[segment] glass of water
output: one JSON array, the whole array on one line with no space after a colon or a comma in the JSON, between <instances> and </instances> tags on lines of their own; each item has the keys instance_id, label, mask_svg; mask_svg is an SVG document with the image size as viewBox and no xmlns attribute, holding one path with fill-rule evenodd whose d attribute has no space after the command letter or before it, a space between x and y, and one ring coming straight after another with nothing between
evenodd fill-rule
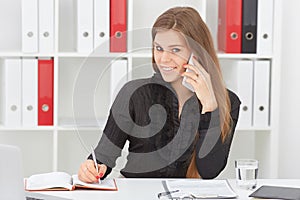
<instances>
[{"instance_id":1,"label":"glass of water","mask_svg":"<svg viewBox=\"0 0 300 200\"><path fill-rule=\"evenodd\" d=\"M258 161L254 159L237 159L239 160L235 160L236 178L236 182L238 187L245 189L255 189L257 184L258 166Z\"/></svg>"}]
</instances>

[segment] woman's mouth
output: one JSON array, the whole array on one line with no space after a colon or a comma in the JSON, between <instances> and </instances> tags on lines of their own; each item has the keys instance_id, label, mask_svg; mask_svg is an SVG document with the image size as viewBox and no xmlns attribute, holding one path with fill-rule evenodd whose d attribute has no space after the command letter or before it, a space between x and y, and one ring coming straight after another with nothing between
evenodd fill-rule
<instances>
[{"instance_id":1,"label":"woman's mouth","mask_svg":"<svg viewBox=\"0 0 300 200\"><path fill-rule=\"evenodd\" d=\"M175 67L165 66L161 66L161 69L165 72L170 72L174 70L175 69L177 68Z\"/></svg>"}]
</instances>

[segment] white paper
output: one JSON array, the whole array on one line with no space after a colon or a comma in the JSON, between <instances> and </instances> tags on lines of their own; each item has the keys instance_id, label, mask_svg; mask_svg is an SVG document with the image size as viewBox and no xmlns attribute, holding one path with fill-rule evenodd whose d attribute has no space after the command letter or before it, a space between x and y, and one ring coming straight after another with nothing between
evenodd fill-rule
<instances>
[{"instance_id":1,"label":"white paper","mask_svg":"<svg viewBox=\"0 0 300 200\"><path fill-rule=\"evenodd\" d=\"M68 174L64 172L52 172L48 173L36 174L29 177L26 182L26 189L29 190L42 190L54 188L66 188L70 190L72 190L73 187L72 182L72 177Z\"/></svg>"},{"instance_id":2,"label":"white paper","mask_svg":"<svg viewBox=\"0 0 300 200\"><path fill-rule=\"evenodd\" d=\"M233 198L237 197L237 195L232 189L229 184L226 180L215 180L187 179L183 179L181 180L168 180L166 181L166 185L168 189L171 193L171 191L180 190L177 192L175 192L171 194L172 198L182 198L186 197L197 198Z\"/></svg>"},{"instance_id":3,"label":"white paper","mask_svg":"<svg viewBox=\"0 0 300 200\"><path fill-rule=\"evenodd\" d=\"M86 188L99 189L110 190L114 190L116 189L116 185L115 184L114 179L108 179L100 180L99 183L87 183L83 182L78 179L78 175L77 174L72 176L73 180L73 185L77 186L75 187L82 186Z\"/></svg>"}]
</instances>

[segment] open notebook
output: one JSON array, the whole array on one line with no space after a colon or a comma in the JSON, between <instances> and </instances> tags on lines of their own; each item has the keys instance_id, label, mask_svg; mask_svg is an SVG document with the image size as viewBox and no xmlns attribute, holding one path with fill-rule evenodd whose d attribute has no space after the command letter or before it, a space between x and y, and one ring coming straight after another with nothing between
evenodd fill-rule
<instances>
[{"instance_id":1,"label":"open notebook","mask_svg":"<svg viewBox=\"0 0 300 200\"><path fill-rule=\"evenodd\" d=\"M65 172L51 172L49 173L35 174L26 179L25 188L28 191L33 191L54 190L74 190L78 188L83 189L108 190L112 190L116 191L117 190L117 186L114 179L107 179L103 180L98 183L87 183L80 181L77 175L78 174L72 175L72 176Z\"/></svg>"},{"instance_id":2,"label":"open notebook","mask_svg":"<svg viewBox=\"0 0 300 200\"><path fill-rule=\"evenodd\" d=\"M23 169L21 151L18 147L4 144L0 144L0 159L1 157L0 166L0 199L3 200L61 200L66 200L68 199L39 193L25 192L24 186L23 175Z\"/></svg>"}]
</instances>

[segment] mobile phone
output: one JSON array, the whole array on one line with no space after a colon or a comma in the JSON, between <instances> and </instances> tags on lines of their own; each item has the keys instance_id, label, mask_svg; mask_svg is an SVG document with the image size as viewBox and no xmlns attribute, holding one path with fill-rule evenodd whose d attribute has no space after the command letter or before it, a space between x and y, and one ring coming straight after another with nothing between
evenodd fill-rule
<instances>
[{"instance_id":1,"label":"mobile phone","mask_svg":"<svg viewBox=\"0 0 300 200\"><path fill-rule=\"evenodd\" d=\"M191 91L194 92L194 89L192 85L186 82L186 78L187 79L184 75L182 82L183 87L184 86ZM193 54L191 54L188 61L188 64L193 65L194 65L193 60L192 62L193 56ZM192 70L186 69L186 72L188 72Z\"/></svg>"}]
</instances>

